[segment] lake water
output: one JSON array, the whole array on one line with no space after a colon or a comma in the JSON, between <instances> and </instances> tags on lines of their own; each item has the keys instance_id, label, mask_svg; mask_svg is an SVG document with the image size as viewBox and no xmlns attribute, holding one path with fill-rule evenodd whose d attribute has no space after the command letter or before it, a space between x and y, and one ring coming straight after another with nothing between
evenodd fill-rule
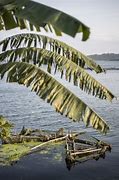
<instances>
[{"instance_id":1,"label":"lake water","mask_svg":"<svg viewBox=\"0 0 119 180\"><path fill-rule=\"evenodd\" d=\"M80 131L87 131L91 135L93 135L108 142L112 145L112 152L107 154L105 159L99 159L98 161L92 160L78 165L73 168L69 172L66 167L65 160L58 161L54 160L50 157L44 156L39 155L38 153L30 155L21 159L18 163L13 166L5 167L0 167L0 180L23 180L32 179L36 180L41 179L46 179L67 180L65 179L74 180L119 180L119 122L119 99L115 100L111 103L103 100L100 100L84 93L77 88L68 83L65 83L65 86L69 88L77 95L100 114L107 122L110 126L110 132L105 136L99 133L91 128L86 129L82 123L74 123L62 116L55 112L54 109L43 101L41 99L28 89L22 86L15 84L10 84L0 81L0 114L5 116L15 124L14 132L18 132L24 124L26 127L39 128L47 130L56 130L61 127L63 127L67 130ZM108 70L106 74L97 74L90 72L98 80L108 87L118 98L119 96L119 70ZM119 68L119 62L117 61L114 62L110 61L106 62L101 60L100 63L106 68L110 67L114 67ZM61 82L65 82L62 79Z\"/></svg>"}]
</instances>

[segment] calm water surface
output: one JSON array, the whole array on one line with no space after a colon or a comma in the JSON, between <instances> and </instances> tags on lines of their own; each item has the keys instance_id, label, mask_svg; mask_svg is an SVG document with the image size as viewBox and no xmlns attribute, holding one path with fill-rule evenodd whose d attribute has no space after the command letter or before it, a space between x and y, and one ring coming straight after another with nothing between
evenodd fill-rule
<instances>
[{"instance_id":1,"label":"calm water surface","mask_svg":"<svg viewBox=\"0 0 119 180\"><path fill-rule=\"evenodd\" d=\"M44 102L32 92L28 89L22 86L15 84L8 84L0 80L0 114L5 116L15 124L14 132L19 131L24 124L27 128L28 127L56 130L61 127L63 127L67 130L80 131L86 131L90 134L107 141L112 145L112 152L107 154L105 159L99 159L98 161L92 160L78 165L71 169L69 172L67 168L66 169L65 158L60 161L54 160L50 157L39 155L38 153L30 155L21 159L18 163L12 166L6 167L0 167L0 180L28 180L26 179L33 180L31 179L40 180L46 179L67 180L65 179L74 180L119 180L119 100L114 100L112 103L89 96L82 92L76 87L73 87L70 83L65 83L65 86L69 87L69 88L89 105L94 109L107 121L110 126L110 132L105 136L101 135L97 132L90 128L86 129L82 123L73 123L66 118L56 113L49 105ZM119 70L110 70L105 74L99 74L98 76L91 72L92 76L93 75L105 85L119 98ZM116 68L119 64L117 61ZM62 82L65 80L61 80Z\"/></svg>"}]
</instances>

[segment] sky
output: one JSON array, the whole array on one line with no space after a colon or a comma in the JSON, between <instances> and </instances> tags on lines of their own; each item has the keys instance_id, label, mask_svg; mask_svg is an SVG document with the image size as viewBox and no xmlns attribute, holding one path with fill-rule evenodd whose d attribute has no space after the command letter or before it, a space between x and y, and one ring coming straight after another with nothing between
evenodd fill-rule
<instances>
[{"instance_id":1,"label":"sky","mask_svg":"<svg viewBox=\"0 0 119 180\"><path fill-rule=\"evenodd\" d=\"M119 53L119 0L58 0L34 0L39 2L55 8L63 11L75 17L81 21L89 27L90 27L91 32L90 37L86 42L81 41L81 35L78 35L74 38L71 37L67 35L63 34L63 37L57 37L53 35L49 34L49 35L65 42L71 45L84 53L88 55L98 53L98 54L105 53Z\"/></svg>"},{"instance_id":2,"label":"sky","mask_svg":"<svg viewBox=\"0 0 119 180\"><path fill-rule=\"evenodd\" d=\"M67 36L63 36L63 38L59 38L62 40L69 43L79 49L79 50L84 52L88 54L101 53L119 53L119 0L63 0L57 1L59 0L40 0L39 2L46 4L53 7L61 10L75 17L80 20L88 26L90 27L91 32L90 39L85 42L81 42L81 39L79 35L75 37L75 39L72 38Z\"/></svg>"}]
</instances>

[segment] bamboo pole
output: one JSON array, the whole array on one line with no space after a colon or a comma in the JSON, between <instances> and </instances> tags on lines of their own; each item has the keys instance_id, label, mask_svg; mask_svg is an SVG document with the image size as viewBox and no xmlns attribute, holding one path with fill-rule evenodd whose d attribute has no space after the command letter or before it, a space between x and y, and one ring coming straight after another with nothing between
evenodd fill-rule
<instances>
[{"instance_id":1,"label":"bamboo pole","mask_svg":"<svg viewBox=\"0 0 119 180\"><path fill-rule=\"evenodd\" d=\"M67 135L64 136L59 138L57 138L44 142L43 143L33 147L34 148L31 148L30 152L35 151L33 150L37 150L41 147L46 145L50 143L54 143L59 142L64 140L69 136Z\"/></svg>"},{"instance_id":2,"label":"bamboo pole","mask_svg":"<svg viewBox=\"0 0 119 180\"><path fill-rule=\"evenodd\" d=\"M67 140L67 139L69 135L67 133L65 136L58 138L57 138L44 142L43 143L33 147L30 149L30 153L34 152L35 151L39 150L39 148L48 144L53 143L59 142L62 141ZM70 136L74 137L78 135L80 133L74 133Z\"/></svg>"},{"instance_id":3,"label":"bamboo pole","mask_svg":"<svg viewBox=\"0 0 119 180\"><path fill-rule=\"evenodd\" d=\"M73 153L71 153L71 156L83 155L87 154L96 153L101 153L102 149L103 148L93 149L95 148L90 148L88 149L87 149Z\"/></svg>"}]
</instances>

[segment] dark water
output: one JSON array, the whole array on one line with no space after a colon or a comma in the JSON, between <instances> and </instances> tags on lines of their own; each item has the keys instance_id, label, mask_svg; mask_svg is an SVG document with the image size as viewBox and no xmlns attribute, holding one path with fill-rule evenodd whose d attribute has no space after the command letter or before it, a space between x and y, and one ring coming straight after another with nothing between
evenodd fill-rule
<instances>
[{"instance_id":1,"label":"dark water","mask_svg":"<svg viewBox=\"0 0 119 180\"><path fill-rule=\"evenodd\" d=\"M94 109L107 121L110 126L110 132L105 136L101 135L97 132L91 128L85 129L83 124L78 123L74 123L58 114L54 112L53 108L51 107L40 99L35 94L30 92L27 88L13 84L7 84L0 80L0 113L8 118L15 123L14 131L19 131L22 127L24 125L28 127L40 128L45 129L56 130L61 127L67 128L65 130L82 131L86 131L90 134L107 141L112 145L112 152L107 154L105 159L99 159L98 161L92 160L78 165L71 169L70 171L66 168L65 159L60 160L62 161L53 160L51 156L43 156L39 153L33 154L23 158L18 162L12 166L4 167L0 167L0 180L16 180L37 179L35 180L44 179L52 179L63 180L67 179L72 180L119 180L119 100L115 100L111 103L89 96L82 92L77 88L68 83L64 83L68 87L80 97L89 105ZM97 79L108 87L115 95L119 97L119 71L115 70L110 70L105 74L99 74L98 76L92 73ZM119 67L119 63L117 63L115 67Z\"/></svg>"}]
</instances>

